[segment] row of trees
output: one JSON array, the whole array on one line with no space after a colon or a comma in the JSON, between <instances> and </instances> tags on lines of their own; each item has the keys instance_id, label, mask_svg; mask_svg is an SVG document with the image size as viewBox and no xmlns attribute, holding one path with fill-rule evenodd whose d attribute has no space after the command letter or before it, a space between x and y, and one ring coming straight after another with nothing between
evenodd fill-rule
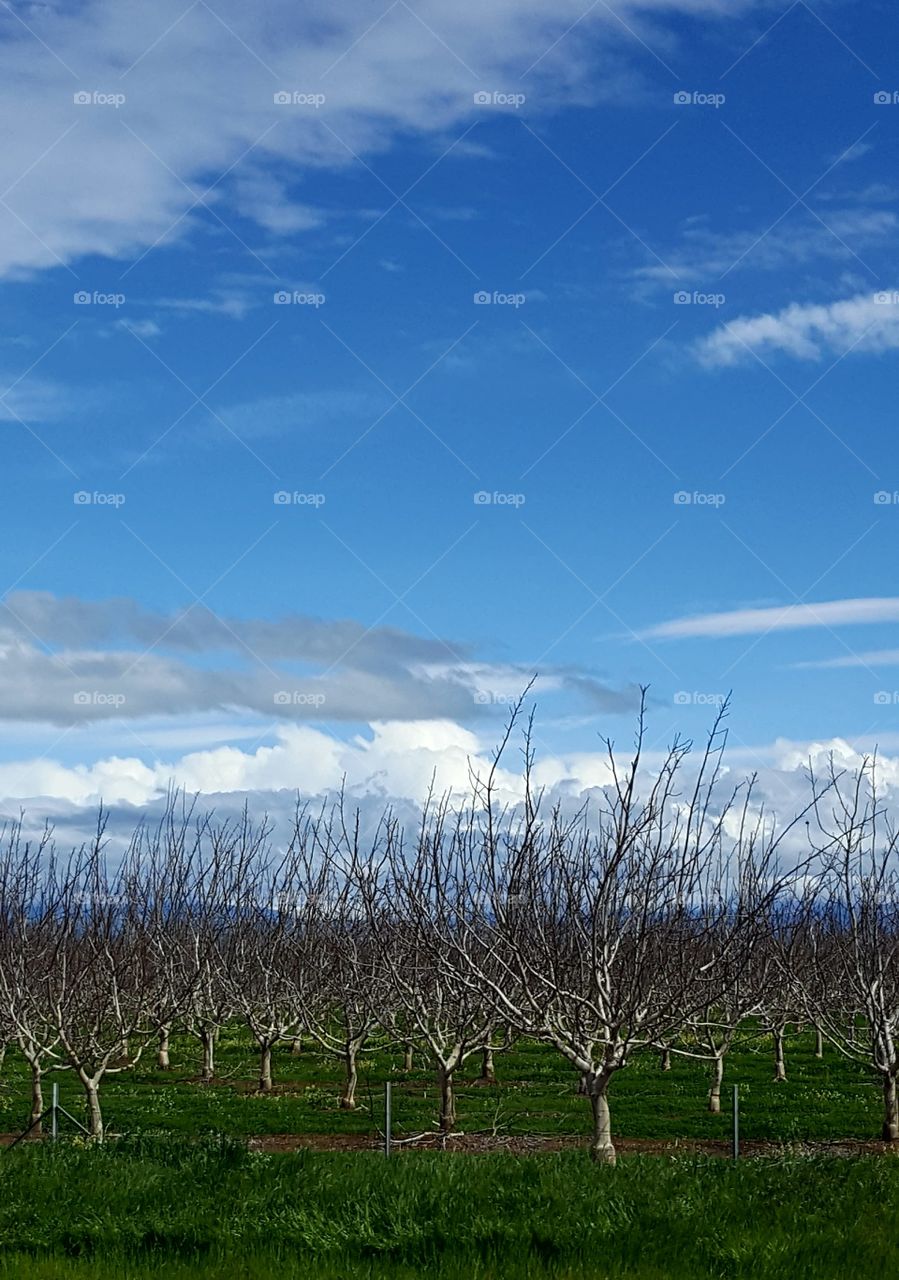
<instances>
[{"instance_id":1,"label":"row of trees","mask_svg":"<svg viewBox=\"0 0 899 1280\"><path fill-rule=\"evenodd\" d=\"M710 1108L718 1110L725 1060L739 1025L756 1018L782 1046L786 1024L807 1021L843 1053L867 1064L883 1082L885 1140L899 1141L897 1030L899 1026L899 896L897 836L878 795L876 759L852 774L809 775L809 804L780 827L757 801L754 781L725 786L723 710L697 760L687 743L676 740L658 766L645 767L642 713L632 757L623 765L609 743L610 783L589 809L543 812L543 796L532 787L531 726L515 712L487 776L472 776L468 804L431 796L413 832L388 811L372 833L348 817L341 799L328 808L298 807L287 839L278 843L267 819L218 820L174 793L159 824L139 827L125 852L111 856L102 814L92 841L61 855L50 833L28 841L19 822L6 827L0 852L0 1040L17 1044L31 1067L34 1117L40 1116L45 1072L72 1070L84 1089L91 1135L102 1141L101 1087L106 1076L132 1068L149 1044L164 1067L175 1025L195 1036L202 1051L202 1076L214 1079L217 1030L238 1018L250 1030L259 1054L259 1089L271 1091L274 1049L304 1035L343 1064L342 1106L355 1106L358 1055L374 1033L427 1055L437 1071L443 1130L453 1128L455 1073L472 1054L482 1053L489 1073L491 1047L514 1034L535 1037L553 1047L573 1068L593 1112L592 1156L614 1162L609 1103L614 1079L639 1050L693 1054L710 1062ZM498 799L499 760L519 727L523 737L524 799L511 807Z\"/></svg>"}]
</instances>

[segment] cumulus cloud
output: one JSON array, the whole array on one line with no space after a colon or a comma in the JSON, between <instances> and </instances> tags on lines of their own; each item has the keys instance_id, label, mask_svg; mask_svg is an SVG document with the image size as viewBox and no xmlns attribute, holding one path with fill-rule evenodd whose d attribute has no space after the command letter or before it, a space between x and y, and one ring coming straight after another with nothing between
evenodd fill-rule
<instances>
[{"instance_id":1,"label":"cumulus cloud","mask_svg":"<svg viewBox=\"0 0 899 1280\"><path fill-rule=\"evenodd\" d=\"M849 351L878 353L899 348L899 290L861 295L824 305L794 303L779 312L739 318L717 328L697 345L696 352L701 363L708 367L731 366L751 360L754 354L763 357L770 352L782 352L798 359L817 361L828 355L840 356Z\"/></svg>"},{"instance_id":2,"label":"cumulus cloud","mask_svg":"<svg viewBox=\"0 0 899 1280\"><path fill-rule=\"evenodd\" d=\"M899 621L899 597L840 600L746 609L687 616L652 626L641 633L644 638L672 639L685 638L718 638L759 634L770 632L847 625L860 625Z\"/></svg>"},{"instance_id":3,"label":"cumulus cloud","mask_svg":"<svg viewBox=\"0 0 899 1280\"><path fill-rule=\"evenodd\" d=\"M69 766L47 756L0 764L0 814L15 818L24 808L27 831L39 829L47 817L54 823L58 844L77 843L90 834L100 802L112 813L108 834L114 848L122 844L139 819L159 813L172 784L199 796L199 809L212 809L220 818L238 814L245 803L256 818L269 815L277 842L289 831L297 796L317 807L332 804L342 792L350 811L359 810L363 833L372 831L386 808L409 827L416 827L421 805L429 793L448 794L456 806L471 799L471 773L483 777L491 766L496 737L474 732L447 719L416 722L377 722L348 740L311 726L282 724L267 745L216 746L146 763L136 756L109 754L88 765ZM730 753L721 797L750 772L755 778L753 809L766 811L770 826L783 830L809 802L808 766L825 778L832 759L838 771L855 771L871 760L867 745L838 738L808 742L785 741ZM568 814L600 803L613 781L607 754L599 751L561 754L539 753L531 779L542 793L545 813L557 804ZM525 791L518 750L509 750L495 776L497 802L507 806L520 805ZM881 801L892 811L899 801L899 756L877 755ZM783 855L806 850L802 823L780 849ZM654 749L644 758L646 781L660 767L665 753ZM685 762L686 778L694 777L698 755ZM627 768L627 754L620 755L618 766ZM736 817L727 830L736 835Z\"/></svg>"}]
</instances>

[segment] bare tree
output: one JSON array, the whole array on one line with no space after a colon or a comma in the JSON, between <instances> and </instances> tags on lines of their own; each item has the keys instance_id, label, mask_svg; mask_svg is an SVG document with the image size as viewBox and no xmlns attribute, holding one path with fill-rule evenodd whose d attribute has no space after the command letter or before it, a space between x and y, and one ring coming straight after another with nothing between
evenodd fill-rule
<instances>
[{"instance_id":1,"label":"bare tree","mask_svg":"<svg viewBox=\"0 0 899 1280\"><path fill-rule=\"evenodd\" d=\"M676 740L659 766L643 777L644 716L641 710L632 761L622 770L611 743L607 743L611 783L592 822L584 810L566 821L557 808L545 828L538 819L540 797L531 795L532 750L529 726L525 736L525 771L528 785L522 814L502 831L494 800L496 766L476 792L484 830L480 860L489 881L490 909L466 940L466 958L475 988L490 987L499 1014L515 1026L552 1044L580 1075L593 1112L592 1157L614 1163L609 1106L609 1085L638 1049L672 1044L700 1010L721 1005L756 946L761 911L777 892L776 857L778 842L766 817L754 804L752 781L718 797L726 708L722 708L685 794L679 792L691 744Z\"/></svg>"},{"instance_id":2,"label":"bare tree","mask_svg":"<svg viewBox=\"0 0 899 1280\"><path fill-rule=\"evenodd\" d=\"M899 1017L899 833L881 801L876 757L870 757L853 773L840 773L830 761L831 802L827 810L823 803L816 804L817 834L822 869L805 897L806 919L812 954L811 963L800 970L806 1007L814 1023L845 1056L869 1066L880 1080L883 1094L882 1139L899 1143L899 1101L897 1097Z\"/></svg>"}]
</instances>

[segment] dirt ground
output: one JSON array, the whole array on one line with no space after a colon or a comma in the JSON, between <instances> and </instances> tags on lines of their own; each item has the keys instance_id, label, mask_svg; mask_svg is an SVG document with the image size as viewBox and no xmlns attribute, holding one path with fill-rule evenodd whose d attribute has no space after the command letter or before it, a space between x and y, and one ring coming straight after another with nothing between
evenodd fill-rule
<instances>
[{"instance_id":1,"label":"dirt ground","mask_svg":"<svg viewBox=\"0 0 899 1280\"><path fill-rule=\"evenodd\" d=\"M398 1155L409 1151L436 1150L463 1155L491 1154L538 1155L587 1147L587 1138L579 1136L498 1135L460 1132L451 1135L430 1132L394 1139L393 1152ZM847 1158L872 1155L899 1156L899 1148L880 1141L846 1139L828 1142L802 1142L783 1144L766 1141L748 1141L741 1143L740 1152L743 1157L826 1156ZM365 1135L265 1134L246 1138L249 1149L269 1153L285 1153L298 1150L312 1150L327 1152L381 1150L382 1140ZM731 1142L720 1140L657 1140L616 1137L612 1140L620 1156L644 1154L660 1156L700 1155L730 1158L732 1154ZM17 1133L2 1133L0 1137L0 1147L8 1147L21 1135Z\"/></svg>"},{"instance_id":2,"label":"dirt ground","mask_svg":"<svg viewBox=\"0 0 899 1280\"><path fill-rule=\"evenodd\" d=\"M586 1147L586 1139L580 1136L546 1137L529 1135L505 1136L461 1132L450 1136L429 1133L394 1140L393 1149L398 1154L411 1150L442 1150L458 1154L507 1153L517 1155L543 1154ZM856 1157L862 1155L899 1155L899 1150L880 1141L861 1141L848 1139L834 1142L805 1142L786 1145L764 1141L741 1142L740 1153L746 1157L774 1157L786 1155ZM286 1152L303 1149L323 1151L380 1150L381 1141L361 1135L310 1135L272 1134L252 1137L247 1141L252 1149L267 1152ZM703 1155L729 1158L732 1154L730 1141L705 1140L659 1141L616 1137L612 1140L619 1155Z\"/></svg>"}]
</instances>

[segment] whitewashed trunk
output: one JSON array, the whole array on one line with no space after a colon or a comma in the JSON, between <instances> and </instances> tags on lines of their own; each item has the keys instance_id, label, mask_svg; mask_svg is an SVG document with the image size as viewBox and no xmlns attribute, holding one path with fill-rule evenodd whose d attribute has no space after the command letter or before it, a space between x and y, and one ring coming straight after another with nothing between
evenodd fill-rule
<instances>
[{"instance_id":1,"label":"whitewashed trunk","mask_svg":"<svg viewBox=\"0 0 899 1280\"><path fill-rule=\"evenodd\" d=\"M593 1133L590 1148L590 1156L595 1162L611 1165L616 1164L616 1154L611 1135L610 1113L607 1096L608 1079L600 1076L592 1079L589 1083L589 1093L593 1116Z\"/></svg>"},{"instance_id":2,"label":"whitewashed trunk","mask_svg":"<svg viewBox=\"0 0 899 1280\"><path fill-rule=\"evenodd\" d=\"M708 1095L708 1111L719 1115L721 1111L721 1093L724 1071L724 1059L722 1054L717 1054L714 1058L711 1079L711 1083Z\"/></svg>"},{"instance_id":3,"label":"whitewashed trunk","mask_svg":"<svg viewBox=\"0 0 899 1280\"><path fill-rule=\"evenodd\" d=\"M897 1092L896 1077L892 1074L884 1074L883 1079L884 1113L884 1120L882 1130L883 1141L892 1143L899 1142L899 1100L897 1100Z\"/></svg>"},{"instance_id":4,"label":"whitewashed trunk","mask_svg":"<svg viewBox=\"0 0 899 1280\"><path fill-rule=\"evenodd\" d=\"M481 1075L480 1080L484 1083L494 1084L496 1080L493 1049L489 1047L483 1050Z\"/></svg>"},{"instance_id":5,"label":"whitewashed trunk","mask_svg":"<svg viewBox=\"0 0 899 1280\"><path fill-rule=\"evenodd\" d=\"M355 1044L347 1044L344 1055L344 1084L343 1093L340 1100L340 1108L346 1110L352 1110L356 1108L355 1095L358 1080L356 1060L357 1050Z\"/></svg>"},{"instance_id":6,"label":"whitewashed trunk","mask_svg":"<svg viewBox=\"0 0 899 1280\"><path fill-rule=\"evenodd\" d=\"M205 1082L214 1080L215 1062L215 1037L212 1029L204 1027L201 1032L201 1040L203 1055L201 1077Z\"/></svg>"},{"instance_id":7,"label":"whitewashed trunk","mask_svg":"<svg viewBox=\"0 0 899 1280\"><path fill-rule=\"evenodd\" d=\"M264 1093L271 1093L273 1088L272 1069L272 1047L270 1043L266 1042L260 1046L260 1061L259 1092Z\"/></svg>"},{"instance_id":8,"label":"whitewashed trunk","mask_svg":"<svg viewBox=\"0 0 899 1280\"><path fill-rule=\"evenodd\" d=\"M88 1119L88 1128L91 1141L101 1143L104 1139L104 1126L100 1104L98 1082L92 1079L88 1080L83 1078L82 1083L85 1090Z\"/></svg>"},{"instance_id":9,"label":"whitewashed trunk","mask_svg":"<svg viewBox=\"0 0 899 1280\"><path fill-rule=\"evenodd\" d=\"M165 1024L159 1028L158 1038L157 1061L157 1069L167 1071L171 1069L170 1059L170 1033L171 1029L169 1025Z\"/></svg>"},{"instance_id":10,"label":"whitewashed trunk","mask_svg":"<svg viewBox=\"0 0 899 1280\"><path fill-rule=\"evenodd\" d=\"M44 1109L42 1087L42 1068L39 1062L31 1062L31 1109L30 1124L34 1126L31 1131L33 1136L39 1137L42 1131L41 1118Z\"/></svg>"},{"instance_id":11,"label":"whitewashed trunk","mask_svg":"<svg viewBox=\"0 0 899 1280\"><path fill-rule=\"evenodd\" d=\"M774 1079L775 1082L783 1082L787 1080L784 1052L784 1027L779 1027L774 1029L773 1035L774 1039L775 1072Z\"/></svg>"},{"instance_id":12,"label":"whitewashed trunk","mask_svg":"<svg viewBox=\"0 0 899 1280\"><path fill-rule=\"evenodd\" d=\"M438 1066L437 1076L440 1093L440 1128L442 1132L450 1132L454 1129L456 1121L455 1098L453 1080L453 1071L446 1069L442 1064Z\"/></svg>"}]
</instances>

